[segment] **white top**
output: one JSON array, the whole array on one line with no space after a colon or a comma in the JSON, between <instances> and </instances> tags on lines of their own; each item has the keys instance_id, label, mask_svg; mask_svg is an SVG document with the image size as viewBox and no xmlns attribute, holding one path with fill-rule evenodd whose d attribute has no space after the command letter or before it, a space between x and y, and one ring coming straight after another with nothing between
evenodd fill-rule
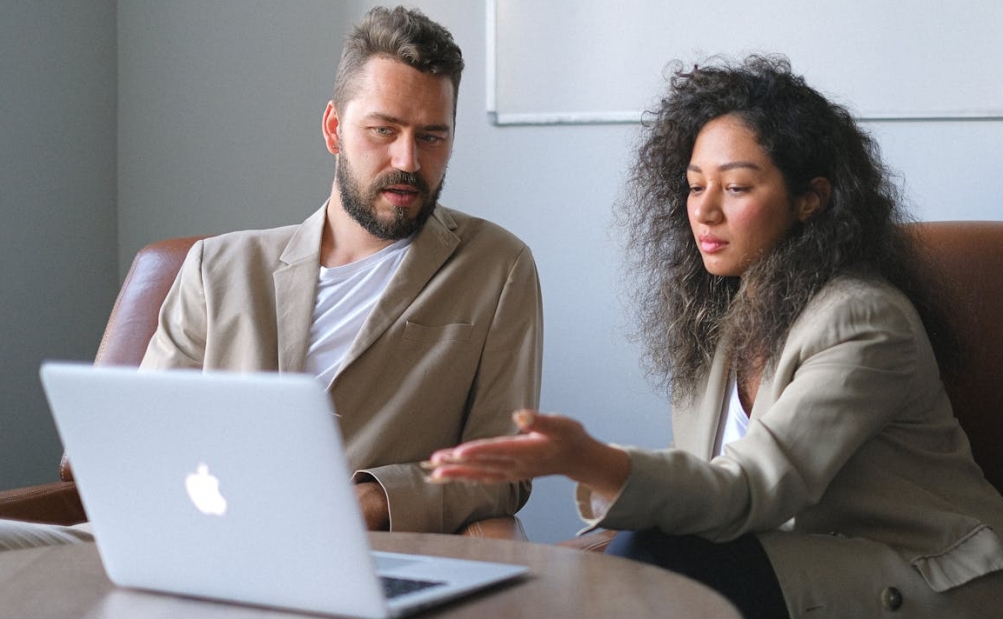
<instances>
[{"instance_id":1,"label":"white top","mask_svg":"<svg viewBox=\"0 0 1003 619\"><path fill-rule=\"evenodd\" d=\"M719 426L714 452L715 456L723 454L724 446L729 443L744 437L748 429L749 417L741 405L737 383L733 373L730 378L724 401L722 405L722 422Z\"/></svg>"},{"instance_id":2,"label":"white top","mask_svg":"<svg viewBox=\"0 0 1003 619\"><path fill-rule=\"evenodd\" d=\"M411 243L411 238L400 240L372 255L346 265L330 268L320 267L315 305L306 362L306 371L313 374L329 385L339 370L343 359L372 310L406 255Z\"/></svg>"}]
</instances>

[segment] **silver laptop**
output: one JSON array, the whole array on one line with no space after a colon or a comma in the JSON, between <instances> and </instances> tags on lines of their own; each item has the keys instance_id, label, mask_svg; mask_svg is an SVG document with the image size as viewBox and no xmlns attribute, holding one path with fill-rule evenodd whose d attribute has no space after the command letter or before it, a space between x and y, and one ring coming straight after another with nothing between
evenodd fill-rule
<instances>
[{"instance_id":1,"label":"silver laptop","mask_svg":"<svg viewBox=\"0 0 1003 619\"><path fill-rule=\"evenodd\" d=\"M93 527L97 546L109 577L116 585L318 613L377 618L401 616L525 574L526 566L372 552L353 488L331 399L319 382L306 375L207 373L192 371L149 372L128 368L100 368L82 364L45 362L40 373L61 439L72 463L81 498Z\"/></svg>"}]
</instances>

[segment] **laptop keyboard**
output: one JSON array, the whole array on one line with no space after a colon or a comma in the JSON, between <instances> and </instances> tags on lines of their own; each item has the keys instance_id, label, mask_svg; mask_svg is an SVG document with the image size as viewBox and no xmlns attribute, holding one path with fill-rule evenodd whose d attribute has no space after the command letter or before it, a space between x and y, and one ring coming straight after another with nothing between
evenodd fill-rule
<instances>
[{"instance_id":1,"label":"laptop keyboard","mask_svg":"<svg viewBox=\"0 0 1003 619\"><path fill-rule=\"evenodd\" d=\"M398 578L386 576L380 576L386 598L390 599L402 595L445 584L439 581L431 581L412 579Z\"/></svg>"}]
</instances>

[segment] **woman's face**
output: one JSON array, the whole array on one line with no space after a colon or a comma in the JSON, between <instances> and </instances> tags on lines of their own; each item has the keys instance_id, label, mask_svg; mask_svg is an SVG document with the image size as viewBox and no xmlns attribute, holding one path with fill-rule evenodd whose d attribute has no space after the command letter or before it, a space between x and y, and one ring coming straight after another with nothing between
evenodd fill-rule
<instances>
[{"instance_id":1,"label":"woman's face","mask_svg":"<svg viewBox=\"0 0 1003 619\"><path fill-rule=\"evenodd\" d=\"M772 251L798 221L808 217L803 198L796 199L793 204L787 192L783 176L757 141L754 133L735 115L726 115L709 121L698 134L687 171L687 179L690 189L687 204L689 222L707 271L718 276L741 277L753 262Z\"/></svg>"}]
</instances>

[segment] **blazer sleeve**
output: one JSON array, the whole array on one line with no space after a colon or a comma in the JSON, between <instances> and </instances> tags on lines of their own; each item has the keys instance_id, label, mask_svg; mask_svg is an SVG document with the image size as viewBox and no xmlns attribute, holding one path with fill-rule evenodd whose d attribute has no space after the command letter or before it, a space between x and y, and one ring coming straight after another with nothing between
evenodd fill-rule
<instances>
[{"instance_id":1,"label":"blazer sleeve","mask_svg":"<svg viewBox=\"0 0 1003 619\"><path fill-rule=\"evenodd\" d=\"M820 500L830 483L854 454L903 410L910 395L923 389L916 377L918 341L926 341L922 326L907 299L882 287L860 287L849 293L819 294L794 325L772 375L761 384L746 437L727 445L724 454L708 461L687 448L656 451L629 449L633 469L619 498L605 513L589 514L587 490L579 489L580 512L589 524L619 529L658 528L670 534L697 534L716 541L736 538L744 533L775 529ZM688 409L673 414L696 414Z\"/></svg>"},{"instance_id":2,"label":"blazer sleeve","mask_svg":"<svg viewBox=\"0 0 1003 619\"><path fill-rule=\"evenodd\" d=\"M204 241L200 240L191 247L174 282L171 287L160 310L157 328L149 343L140 367L146 369L173 369L178 368L201 369L204 361L207 329L206 299L202 271L202 261Z\"/></svg>"}]
</instances>

